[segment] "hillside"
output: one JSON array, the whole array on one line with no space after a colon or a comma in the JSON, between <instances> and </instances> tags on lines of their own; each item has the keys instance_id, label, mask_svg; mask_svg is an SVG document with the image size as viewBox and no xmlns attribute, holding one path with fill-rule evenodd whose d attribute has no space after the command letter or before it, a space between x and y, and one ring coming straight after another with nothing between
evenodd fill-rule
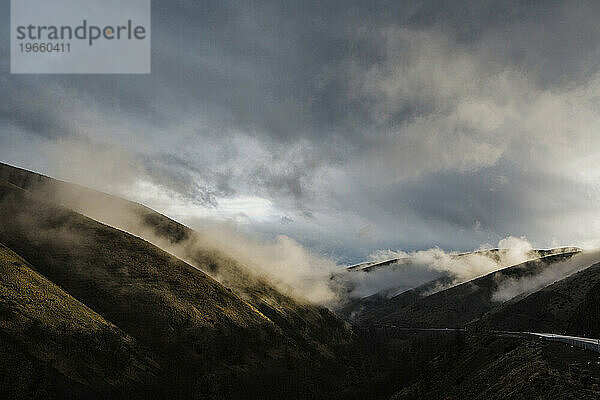
<instances>
[{"instance_id":1,"label":"hillside","mask_svg":"<svg viewBox=\"0 0 600 400\"><path fill-rule=\"evenodd\" d=\"M389 308L391 312L382 316L374 314L377 319L371 319L367 314L363 319L364 323L390 324L405 327L442 328L451 327L461 327L489 311L501 303L493 298L494 294L503 284L526 277L536 276L548 267L572 257L578 252L569 252L561 254L548 256L503 269L439 292L417 299L418 293L407 293L391 303L398 302L399 307Z\"/></svg>"},{"instance_id":2,"label":"hillside","mask_svg":"<svg viewBox=\"0 0 600 400\"><path fill-rule=\"evenodd\" d=\"M519 331L552 332L594 337L600 333L597 323L600 315L597 303L600 284L600 262L529 295L510 300L484 315L476 325L480 328L488 329Z\"/></svg>"},{"instance_id":3,"label":"hillside","mask_svg":"<svg viewBox=\"0 0 600 400\"><path fill-rule=\"evenodd\" d=\"M256 273L252 266L242 264L218 249L209 238L145 206L113 196L77 185L60 181L35 173L0 163L0 178L26 190L38 199L45 199L58 203L108 225L135 235L165 250L192 265L217 280L281 327L301 345L308 349L318 348L322 351L331 355L335 346L347 343L351 340L352 334L347 325L337 318L326 308L308 304L300 299L294 299L278 290L264 278Z\"/></svg>"},{"instance_id":4,"label":"hillside","mask_svg":"<svg viewBox=\"0 0 600 400\"><path fill-rule=\"evenodd\" d=\"M439 277L407 290L400 287L384 290L366 297L353 300L337 311L339 315L351 320L354 324L365 325L391 314L404 307L411 305L436 292L458 285L461 280L450 272L438 272ZM448 256L451 262L459 264L463 261L468 265L488 264L493 263L497 269L511 266L515 257L511 257L508 249L490 249L457 254ZM409 257L400 259L393 259L375 263L376 262L363 263L348 267L348 271L355 273L370 274L384 272L389 276L395 272L402 273L406 267L413 267L413 260ZM561 247L559 248L532 250L525 254L526 259L532 260L550 255L574 252L581 250L573 247Z\"/></svg>"},{"instance_id":5,"label":"hillside","mask_svg":"<svg viewBox=\"0 0 600 400\"><path fill-rule=\"evenodd\" d=\"M438 356L427 363L427 371L424 377L398 391L390 400L444 399L479 399L483 400L524 399L597 399L600 382L600 368L596 363L597 357L594 353L571 348L557 343L551 343L512 337L482 336L472 336L451 345Z\"/></svg>"},{"instance_id":6,"label":"hillside","mask_svg":"<svg viewBox=\"0 0 600 400\"><path fill-rule=\"evenodd\" d=\"M164 374L161 378L173 397L192 398L201 394L211 397L245 397L257 389L265 397L280 396L282 390L302 393L305 380L326 365L335 364L331 354L345 324L326 313L314 322L321 327L320 335L299 334L293 330L293 321L274 321L227 288L199 270L139 238L95 221L61 206L43 200L9 183L0 181L0 241L36 266L36 271L150 349L161 358Z\"/></svg>"},{"instance_id":7,"label":"hillside","mask_svg":"<svg viewBox=\"0 0 600 400\"><path fill-rule=\"evenodd\" d=\"M33 270L24 260L0 243L0 334L4 346L0 348L2 368L0 391L8 398L18 390L32 393L39 389L50 390L49 396L59 395L65 386L74 386L90 397L115 394L140 397L160 372L157 364L146 350L134 339ZM36 370L43 372L37 378L19 381L4 375L7 371L20 371L15 376L21 378ZM25 390L18 385L34 385Z\"/></svg>"},{"instance_id":8,"label":"hillside","mask_svg":"<svg viewBox=\"0 0 600 400\"><path fill-rule=\"evenodd\" d=\"M403 330L391 327L446 327L467 325L483 315L482 322L500 310L548 291L555 297L570 293L563 313L554 317L562 321L569 313L580 316L564 323L593 326L599 315L595 303L599 285L596 265L538 292L540 288L584 267L587 261L576 249L563 249L564 254L543 253L540 259L513 266L436 293L432 292L455 281L448 275L391 298L365 299L364 324L377 326L353 330L328 310L289 296L248 265L211 246L210 238L137 203L0 164L0 329L0 398L124 398L223 399L227 398L294 399L387 399L395 392L399 398L444 398L444 388L451 383L453 399L486 393L484 386L493 375L499 378L493 392L504 393L503 388L520 395L576 393L584 397L593 392L556 366L565 355L546 357L544 345L520 339L487 339L474 329L466 333L434 333L406 338ZM542 376L526 382L515 377L543 370ZM508 301L496 296L505 292L512 296ZM562 283L567 289L549 289Z\"/></svg>"},{"instance_id":9,"label":"hillside","mask_svg":"<svg viewBox=\"0 0 600 400\"><path fill-rule=\"evenodd\" d=\"M447 273L441 277L418 286L391 297L387 296L387 291L382 293L376 293L367 297L353 300L338 311L338 314L358 325L367 325L373 321L376 321L404 307L406 307L421 300L437 288L449 286L454 282L454 278Z\"/></svg>"}]
</instances>

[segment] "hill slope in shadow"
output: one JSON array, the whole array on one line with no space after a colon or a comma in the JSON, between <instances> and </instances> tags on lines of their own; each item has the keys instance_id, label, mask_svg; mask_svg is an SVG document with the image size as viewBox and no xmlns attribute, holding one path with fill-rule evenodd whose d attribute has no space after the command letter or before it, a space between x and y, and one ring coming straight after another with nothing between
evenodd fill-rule
<instances>
[{"instance_id":1,"label":"hill slope in shadow","mask_svg":"<svg viewBox=\"0 0 600 400\"><path fill-rule=\"evenodd\" d=\"M570 270L565 270L562 263L580 252L578 250L544 257L493 272L487 275L435 293L421 298L417 290L399 296L391 301L392 305L383 309L386 313L374 313L375 318L364 317L363 323L387 324L401 327L422 328L444 328L463 327L468 323L486 313L503 302L495 297L499 290L506 284L512 283L528 277L536 277L548 268L558 267L559 275L577 272L578 265L569 265ZM538 290L542 287L532 288L531 291ZM545 284L552 284L552 280Z\"/></svg>"},{"instance_id":2,"label":"hill slope in shadow","mask_svg":"<svg viewBox=\"0 0 600 400\"><path fill-rule=\"evenodd\" d=\"M564 333L579 336L595 337L600 334L599 321L600 323L600 309L598 305L600 286L600 263L596 263L585 269L532 293L509 300L486 314L475 325L481 329ZM597 252L594 259L599 259Z\"/></svg>"},{"instance_id":3,"label":"hill slope in shadow","mask_svg":"<svg viewBox=\"0 0 600 400\"><path fill-rule=\"evenodd\" d=\"M199 270L140 238L103 224L32 194L8 182L0 181L0 241L35 266L34 270L151 350L160 360L162 386L171 398L254 397L259 393L263 398L276 397L288 393L306 394L307 390L327 397L329 386L333 391L333 385L315 388L321 369L344 370L334 356L336 343L347 329L344 323L327 313L308 308L315 317L314 325L321 327L319 335L297 334L293 321L271 319L243 298ZM14 335L19 341L21 336L17 331Z\"/></svg>"},{"instance_id":4,"label":"hill slope in shadow","mask_svg":"<svg viewBox=\"0 0 600 400\"><path fill-rule=\"evenodd\" d=\"M108 395L120 395L130 397L141 397L160 372L158 365L149 352L130 336L32 269L29 264L8 248L0 244L0 333L3 345L0 349L3 373L10 371L14 374L12 379L4 377L0 390L8 398L15 394L21 384L21 390L33 396L38 390L49 391L48 396L57 395L69 388L74 388L89 398L102 397ZM37 371L39 376L30 377L31 371Z\"/></svg>"},{"instance_id":5,"label":"hill slope in shadow","mask_svg":"<svg viewBox=\"0 0 600 400\"><path fill-rule=\"evenodd\" d=\"M283 292L253 268L231 257L218 247L214 240L143 205L77 185L57 180L35 173L0 163L0 178L26 190L38 199L46 199L63 205L96 220L144 239L183 260L211 276L254 307L293 336L296 341L307 348L319 347L322 352L332 354L331 346L342 345L352 340L352 333L349 326L333 315L327 308L310 304Z\"/></svg>"},{"instance_id":6,"label":"hill slope in shadow","mask_svg":"<svg viewBox=\"0 0 600 400\"><path fill-rule=\"evenodd\" d=\"M400 287L384 290L369 296L352 300L336 312L356 324L364 326L379 320L423 299L437 292L454 287L461 283L475 278L460 277L451 271L438 271L438 276L415 287L407 289ZM464 268L490 272L508 267L521 262L534 260L546 256L581 251L574 247L562 247L560 248L531 250L522 254L515 255L508 249L490 249L464 253L448 255L448 262L453 264L454 268L464 266ZM401 277L406 274L406 269L411 269L417 273L419 268L429 268L426 264L420 266L414 262L411 257L393 259L378 263L371 262L351 266L347 270L350 274L355 273L362 274L364 279L373 274L383 273L392 280L396 275L398 284L404 284Z\"/></svg>"}]
</instances>

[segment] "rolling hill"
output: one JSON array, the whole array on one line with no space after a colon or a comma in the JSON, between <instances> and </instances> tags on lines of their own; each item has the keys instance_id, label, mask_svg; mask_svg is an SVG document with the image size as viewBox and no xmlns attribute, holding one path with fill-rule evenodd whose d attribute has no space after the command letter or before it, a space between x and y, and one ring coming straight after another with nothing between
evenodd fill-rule
<instances>
[{"instance_id":1,"label":"rolling hill","mask_svg":"<svg viewBox=\"0 0 600 400\"><path fill-rule=\"evenodd\" d=\"M420 303L424 302L425 309L436 304L436 300L447 302L442 298L447 295L454 300L454 296L465 290L465 285L461 289L451 290L456 286L460 286L456 282L456 278L450 272L445 272L438 278L390 297L386 291L353 301L344 306L338 313L343 316L352 320L355 324L364 325L380 322L393 315L403 312L413 306L418 308ZM543 259L548 262L540 264L533 262L514 269L503 269L491 273L474 284L479 288L470 294L480 293L485 299L488 289L496 290L489 282L490 278L498 283L504 278L504 270L507 274L506 278L512 279L521 275L536 274L540 272L539 265L544 266L562 260L561 255L570 255L578 253L580 249L573 247L562 247L552 249L532 250L529 255L530 260ZM502 255L508 251L500 248L469 253L462 253L452 257L458 261L463 257L469 257L473 255L482 256L489 258L501 266L503 261ZM385 269L393 272L394 268L400 268L411 263L410 259L402 259L400 266L390 262L385 262L381 264L369 265L361 270L365 273L371 273L377 270ZM456 306L469 309L469 305L458 305L461 300L457 300ZM447 293L435 296L436 292ZM545 258L553 255L559 257L553 258ZM357 270L354 265L350 271Z\"/></svg>"},{"instance_id":2,"label":"rolling hill","mask_svg":"<svg viewBox=\"0 0 600 400\"><path fill-rule=\"evenodd\" d=\"M600 309L597 305L598 296L600 285L600 262L526 296L520 296L506 302L487 313L475 325L481 329L489 329L513 331L526 331L564 333L590 337L598 336L600 332L598 325L600 318ZM600 255L596 254L593 258L599 259Z\"/></svg>"},{"instance_id":3,"label":"rolling hill","mask_svg":"<svg viewBox=\"0 0 600 400\"><path fill-rule=\"evenodd\" d=\"M597 355L591 352L585 352L556 343L550 343L511 337L480 336L466 338L462 341L452 344L437 357L428 363L426 376L403 388L389 399L394 400L437 399L441 400L460 399L496 400L513 399L597 399L600 385L600 367L596 364Z\"/></svg>"},{"instance_id":4,"label":"rolling hill","mask_svg":"<svg viewBox=\"0 0 600 400\"><path fill-rule=\"evenodd\" d=\"M121 395L129 397L141 397L161 372L151 353L130 336L35 271L27 262L0 243L0 334L3 343L0 348L2 372L15 371L13 378L21 379L22 391L35 397L34 393L41 389L50 397L59 395L70 386L89 398L102 397L106 395ZM16 384L4 375L0 387L0 394L4 393L4 398L12 397ZM35 379L25 379L33 371L41 372Z\"/></svg>"},{"instance_id":5,"label":"rolling hill","mask_svg":"<svg viewBox=\"0 0 600 400\"><path fill-rule=\"evenodd\" d=\"M456 279L449 274L389 299L381 296L361 299L360 324L393 327L439 327L468 326L467 332L403 336L403 330L354 329L326 309L290 295L247 264L212 246L210 238L140 204L13 167L0 164L0 364L0 397L9 399L50 398L95 399L131 398L208 399L331 399L398 398L473 398L484 393L487 397L577 394L580 398L596 395L598 379L579 383L563 361L570 358L558 348L518 338L499 338L485 332L516 321L518 326L540 321L549 326L592 332L598 321L599 266L585 268L594 256L572 248L536 253L541 258L512 266L444 290ZM398 263L354 267L359 273L372 273ZM499 250L491 250L490 257L497 257ZM487 387L493 377L498 383Z\"/></svg>"},{"instance_id":6,"label":"rolling hill","mask_svg":"<svg viewBox=\"0 0 600 400\"><path fill-rule=\"evenodd\" d=\"M402 292L392 297L388 296L388 291L376 293L372 295L359 299L352 300L338 311L338 314L358 325L364 326L392 314L398 310L420 301L431 292L440 287L451 286L455 279L447 273L438 278L411 289Z\"/></svg>"},{"instance_id":7,"label":"rolling hill","mask_svg":"<svg viewBox=\"0 0 600 400\"><path fill-rule=\"evenodd\" d=\"M537 276L547 268L554 266L578 253L578 250L543 257L497 271L484 276L432 294L423 296L431 288L436 286L440 283L435 281L374 305L369 309L360 313L359 322L364 325L373 324L383 324L417 328L435 328L462 327L499 305L501 301L495 299L494 295L503 284L529 277Z\"/></svg>"},{"instance_id":8,"label":"rolling hill","mask_svg":"<svg viewBox=\"0 0 600 400\"><path fill-rule=\"evenodd\" d=\"M351 333L345 323L323 309L297 303L268 287L268 297L289 302L289 310L279 303L275 318L269 317L231 288L226 287L201 271L140 238L101 223L41 197L5 181L0 181L0 241L35 267L35 271L106 320L156 355L162 372L157 381L170 398L225 397L241 398L261 396L267 398L280 396L284 393L316 392L315 379L321 368L341 367L335 355L337 345L349 340ZM204 262L218 265L235 262L204 253ZM11 331L9 335L19 342L27 342L27 332ZM311 325L318 334L312 335L310 330L298 331L298 324ZM101 371L109 366L100 359L94 370ZM328 395L327 386L318 389L322 396ZM96 384L93 389L102 389L102 384Z\"/></svg>"},{"instance_id":9,"label":"rolling hill","mask_svg":"<svg viewBox=\"0 0 600 400\"><path fill-rule=\"evenodd\" d=\"M349 327L324 307L309 304L301 299L292 298L276 288L264 277L256 273L252 266L242 264L214 246L214 242L201 233L195 231L145 206L81 186L57 180L38 174L4 164L0 164L0 178L28 191L33 197L49 200L69 208L96 220L139 237L176 256L211 276L254 307L293 336L298 343L308 349L318 347L322 352L332 354L332 346L342 345L352 340L352 333Z\"/></svg>"}]
</instances>

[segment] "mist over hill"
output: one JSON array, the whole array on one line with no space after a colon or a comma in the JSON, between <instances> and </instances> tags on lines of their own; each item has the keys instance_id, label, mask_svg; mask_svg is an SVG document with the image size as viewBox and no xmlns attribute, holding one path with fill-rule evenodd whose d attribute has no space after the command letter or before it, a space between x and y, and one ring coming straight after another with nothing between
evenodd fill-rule
<instances>
[{"instance_id":1,"label":"mist over hill","mask_svg":"<svg viewBox=\"0 0 600 400\"><path fill-rule=\"evenodd\" d=\"M241 292L241 283L231 288L222 285L199 270L141 239L103 224L32 194L6 181L0 181L0 241L30 262L39 273L65 290L71 295L138 340L156 357L160 372L155 380L150 376L143 377L155 383L157 394L174 391L176 396L223 395L238 397L259 389L268 397L282 390L275 377L298 377L285 383L287 389L302 384L307 368L318 370L337 363L336 354L352 337L351 330L327 310L298 303L258 280L249 280ZM234 269L237 264L218 253L204 253L201 263L206 270L214 272L219 266ZM256 384L256 373L263 377L273 375L267 386L272 393L263 392L267 388ZM18 341L29 341L27 332L4 330ZM94 382L87 382L89 391L102 393L103 388ZM79 356L97 357L92 349L79 349ZM237 282L245 281L241 271ZM31 285L31 277L23 282ZM235 386L230 385L231 380L238 382Z\"/></svg>"},{"instance_id":2,"label":"mist over hill","mask_svg":"<svg viewBox=\"0 0 600 400\"><path fill-rule=\"evenodd\" d=\"M464 374L492 373L496 357L502 357L515 374L523 357L551 369L567 355L524 339L485 338L494 331L540 329L581 335L593 332L600 317L595 304L597 253L569 247L535 251L524 239L510 238L500 243L499 249L480 250L470 253L445 252L439 249L409 253L377 253L370 262L348 268L324 260L295 244L291 254L276 253L281 247L250 239L235 231L208 229L199 232L137 203L3 164L0 168L0 268L0 334L3 339L1 373L6 398L20 398L42 390L54 398L336 398L408 398L424 391L421 386L429 371L437 371L440 385L452 378L450 366L435 360L448 356L469 364L484 345L491 351L490 358L478 359ZM517 393L549 393L559 387L542 377L547 389L514 383ZM414 334L398 328L467 328L466 332ZM478 384L466 375L455 387L456 393L471 393ZM577 394L593 393L585 385L569 384ZM13 371L19 371L21 379L9 379ZM261 266L272 250L274 259Z\"/></svg>"},{"instance_id":3,"label":"mist over hill","mask_svg":"<svg viewBox=\"0 0 600 400\"><path fill-rule=\"evenodd\" d=\"M600 23L600 1L432 0L227 1L223 0L0 0L0 146L0 400L371 400L510 400L600 399ZM35 37L65 36L64 43L22 42ZM135 73L92 73L132 67L130 61L145 65ZM74 50L83 42L93 58ZM117 40L122 29L134 37ZM53 73L63 60L66 73Z\"/></svg>"}]
</instances>

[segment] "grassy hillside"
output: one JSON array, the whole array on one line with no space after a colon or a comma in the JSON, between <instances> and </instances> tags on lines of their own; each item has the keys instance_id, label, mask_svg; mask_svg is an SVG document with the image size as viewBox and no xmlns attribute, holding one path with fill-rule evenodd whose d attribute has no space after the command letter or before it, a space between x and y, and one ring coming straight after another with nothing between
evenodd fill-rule
<instances>
[{"instance_id":1,"label":"grassy hillside","mask_svg":"<svg viewBox=\"0 0 600 400\"><path fill-rule=\"evenodd\" d=\"M582 302L578 306L569 321L568 331L576 333L587 337L600 338L600 280L598 279L600 264L596 264L590 272L594 272L595 274L592 281L593 285L588 286L589 290L586 292Z\"/></svg>"},{"instance_id":2,"label":"grassy hillside","mask_svg":"<svg viewBox=\"0 0 600 400\"><path fill-rule=\"evenodd\" d=\"M400 398L472 398L484 393L491 398L557 397L573 392L581 398L598 393L598 380L575 381L569 365L560 364L562 355L537 342L494 338L485 343L485 336L453 334L440 339L438 333L406 339L402 330L389 329L389 325L435 327L462 326L502 304L491 297L504 283L536 275L577 252L554 255L499 271L433 295L424 295L439 283L435 281L401 295L370 318L385 325L383 329L360 329L358 334L324 308L311 305L285 294L247 265L210 246L206 237L144 206L98 192L0 164L0 243L0 254L0 398L95 398L141 397L192 399L196 398L387 399L394 393ZM586 290L571 299L573 315L586 315L577 322L593 326L598 281L584 276ZM523 295L507 305L528 298Z\"/></svg>"},{"instance_id":3,"label":"grassy hillside","mask_svg":"<svg viewBox=\"0 0 600 400\"><path fill-rule=\"evenodd\" d=\"M600 385L600 368L596 363L597 358L594 353L571 348L560 344L517 338L490 336L471 336L460 342L451 345L428 363L427 371L421 379L397 392L391 399L396 400L441 399L479 399L483 400L526 399L597 399Z\"/></svg>"},{"instance_id":4,"label":"grassy hillside","mask_svg":"<svg viewBox=\"0 0 600 400\"><path fill-rule=\"evenodd\" d=\"M369 320L370 323L380 323L408 327L430 327L434 328L461 327L489 311L500 303L493 299L493 295L502 283L512 280L516 280L525 277L537 275L550 265L569 258L576 252L567 252L567 253L543 257L539 259L530 261L494 272L487 275L451 288L433 294L397 308L392 312L376 320Z\"/></svg>"},{"instance_id":5,"label":"grassy hillside","mask_svg":"<svg viewBox=\"0 0 600 400\"><path fill-rule=\"evenodd\" d=\"M436 288L451 285L455 279L449 275L443 276L392 297L388 297L386 293L376 293L370 296L352 301L339 310L338 314L358 325L364 326L379 320L403 308L422 300L430 292Z\"/></svg>"},{"instance_id":6,"label":"grassy hillside","mask_svg":"<svg viewBox=\"0 0 600 400\"><path fill-rule=\"evenodd\" d=\"M0 240L36 266L36 270L80 301L151 349L161 357L164 377L181 398L230 396L241 397L251 395L254 389L266 397L274 397L290 390L302 394L307 375L316 375L320 367L339 366L330 354L334 349L337 330L343 323L325 313L325 317L314 322L322 327L320 335L311 336L306 332L300 335L288 326L276 323L239 296L197 269L137 237L102 224L65 208L43 200L9 183L0 181Z\"/></svg>"},{"instance_id":7,"label":"grassy hillside","mask_svg":"<svg viewBox=\"0 0 600 400\"><path fill-rule=\"evenodd\" d=\"M49 398L60 395L62 386L76 387L81 393L93 398L108 394L141 397L145 389L160 372L156 363L144 348L131 337L32 269L24 260L0 243L0 334L2 343L0 347L2 376L0 390L3 398L11 398L26 394L31 395L42 389ZM37 376L30 376L35 370Z\"/></svg>"},{"instance_id":8,"label":"grassy hillside","mask_svg":"<svg viewBox=\"0 0 600 400\"><path fill-rule=\"evenodd\" d=\"M566 333L575 335L596 337L600 332L598 325L600 315L597 304L600 282L600 264L596 264L588 268L570 276L523 298L517 298L507 302L483 316L477 324L480 328L502 330Z\"/></svg>"},{"instance_id":9,"label":"grassy hillside","mask_svg":"<svg viewBox=\"0 0 600 400\"><path fill-rule=\"evenodd\" d=\"M148 241L180 258L216 279L234 293L254 307L293 337L298 344L306 349L317 349L326 354L333 355L333 347L351 341L352 333L348 326L325 308L308 304L300 300L292 298L273 287L266 279L255 273L252 267L243 264L211 246L203 235L165 216L137 203L128 201L77 185L64 182L0 163L0 177L28 191L36 197L53 201L86 215L96 220L131 233Z\"/></svg>"},{"instance_id":10,"label":"grassy hillside","mask_svg":"<svg viewBox=\"0 0 600 400\"><path fill-rule=\"evenodd\" d=\"M449 272L444 272L437 278L411 289L403 291L393 296L389 293L398 293L398 289L385 290L367 297L353 300L338 311L338 314L358 325L367 325L394 313L403 308L418 302L433 293L457 285L456 278ZM467 263L472 264L478 262L490 261L498 264L498 268L511 266L506 262L511 259L507 257L509 250L505 249L490 249L452 255L452 259L458 262L463 258L467 259ZM364 263L347 268L352 273L375 273L382 270L392 273L396 270L400 270L412 264L411 258L405 258L384 261L380 263ZM531 260L547 256L581 251L574 247L560 247L562 248L531 250L526 257Z\"/></svg>"},{"instance_id":11,"label":"grassy hillside","mask_svg":"<svg viewBox=\"0 0 600 400\"><path fill-rule=\"evenodd\" d=\"M473 281L473 285L463 284L458 290L451 287L456 279L448 273L438 278L389 298L385 293L379 293L351 302L339 311L340 315L350 319L356 324L365 326L371 324L387 321L404 313L416 312L416 317L412 322L424 323L427 327L434 320L426 321L428 312L444 314L457 306L461 314L470 305L460 303L474 301L471 313L467 312L467 318L477 316L490 309L490 301L486 300L504 279L514 279L524 276L534 275L541 270L540 266L544 266L563 259L562 254L568 256L578 253L580 249L572 247L565 247L546 250L533 250L531 254L532 262L537 258L544 258L545 262L540 264L533 262L524 264L514 269L507 268L500 272L499 271ZM480 254L490 258L496 262L500 262L502 249L494 249L471 253L465 253L454 256L458 258L472 254ZM447 323L452 321L454 317L449 316L449 319L443 319L437 323ZM446 294L436 294L443 286L451 289L441 290ZM448 304L448 308L444 309L443 304L440 309L439 302ZM477 288L474 290L466 290L469 286ZM401 321L403 317L398 317L395 322ZM406 316L406 321L410 320L411 316ZM466 319L462 319L459 323L464 323ZM478 296L482 297L478 300L474 299ZM388 264L384 268L391 268ZM554 255L554 258L545 258Z\"/></svg>"}]
</instances>

